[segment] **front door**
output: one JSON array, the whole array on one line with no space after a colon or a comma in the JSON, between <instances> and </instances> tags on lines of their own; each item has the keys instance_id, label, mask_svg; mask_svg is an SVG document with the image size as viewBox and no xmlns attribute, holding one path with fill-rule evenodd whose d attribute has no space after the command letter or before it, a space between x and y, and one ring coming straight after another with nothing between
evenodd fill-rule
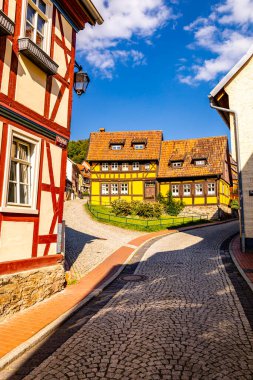
<instances>
[{"instance_id":1,"label":"front door","mask_svg":"<svg viewBox=\"0 0 253 380\"><path fill-rule=\"evenodd\" d=\"M156 185L155 181L147 181L149 182L145 182L145 199L150 199L155 200L156 194Z\"/></svg>"}]
</instances>

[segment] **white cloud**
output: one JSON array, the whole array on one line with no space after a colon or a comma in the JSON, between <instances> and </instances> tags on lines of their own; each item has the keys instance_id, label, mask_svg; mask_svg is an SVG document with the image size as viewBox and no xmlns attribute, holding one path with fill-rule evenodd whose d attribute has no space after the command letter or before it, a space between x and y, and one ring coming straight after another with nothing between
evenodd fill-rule
<instances>
[{"instance_id":1,"label":"white cloud","mask_svg":"<svg viewBox=\"0 0 253 380\"><path fill-rule=\"evenodd\" d=\"M94 27L86 26L85 30L78 34L77 45L78 52L84 56L94 69L101 72L104 76L109 78L112 76L115 66L118 61L125 63L131 61L133 65L145 64L144 54L136 49L132 49L132 45L138 44L138 39L145 39L149 45L151 42L151 38L157 30L165 26L168 20L176 18L170 6L165 4L169 2L165 0L112 0L108 1L102 0L97 0L96 5L105 20L103 25ZM171 4L177 3L177 0L171 0Z\"/></svg>"},{"instance_id":2,"label":"white cloud","mask_svg":"<svg viewBox=\"0 0 253 380\"><path fill-rule=\"evenodd\" d=\"M181 82L186 84L195 85L202 81L206 81L215 80L220 75L228 72L232 67L246 52L253 43L252 31L251 31L253 20L253 0L224 0L223 3L216 6L211 10L209 17L205 18L200 17L184 28L187 31L193 33L194 37L194 42L188 47L196 50L198 49L205 50L214 57L203 59L188 66L188 68L182 75L182 69L179 73L178 77Z\"/></svg>"}]
</instances>

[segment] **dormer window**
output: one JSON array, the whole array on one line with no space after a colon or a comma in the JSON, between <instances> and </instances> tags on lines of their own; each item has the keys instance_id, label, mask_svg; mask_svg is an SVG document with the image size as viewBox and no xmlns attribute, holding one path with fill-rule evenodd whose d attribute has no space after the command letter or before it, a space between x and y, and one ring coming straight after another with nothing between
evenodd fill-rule
<instances>
[{"instance_id":1,"label":"dormer window","mask_svg":"<svg viewBox=\"0 0 253 380\"><path fill-rule=\"evenodd\" d=\"M170 163L173 169L174 168L181 168L183 165L183 161L175 161Z\"/></svg>"},{"instance_id":2,"label":"dormer window","mask_svg":"<svg viewBox=\"0 0 253 380\"><path fill-rule=\"evenodd\" d=\"M207 162L206 159L196 159L193 161L195 166L205 166Z\"/></svg>"},{"instance_id":3,"label":"dormer window","mask_svg":"<svg viewBox=\"0 0 253 380\"><path fill-rule=\"evenodd\" d=\"M111 145L111 149L114 150L121 150L122 149L122 145Z\"/></svg>"},{"instance_id":4,"label":"dormer window","mask_svg":"<svg viewBox=\"0 0 253 380\"><path fill-rule=\"evenodd\" d=\"M145 145L143 144L135 144L133 145L135 150L143 150L145 147Z\"/></svg>"}]
</instances>

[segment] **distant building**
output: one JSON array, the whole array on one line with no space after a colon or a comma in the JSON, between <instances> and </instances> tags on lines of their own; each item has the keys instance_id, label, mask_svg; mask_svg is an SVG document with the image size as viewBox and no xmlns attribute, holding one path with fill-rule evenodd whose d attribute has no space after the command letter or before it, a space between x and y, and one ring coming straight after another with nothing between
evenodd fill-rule
<instances>
[{"instance_id":1,"label":"distant building","mask_svg":"<svg viewBox=\"0 0 253 380\"><path fill-rule=\"evenodd\" d=\"M186 206L185 211L207 214L211 218L218 218L231 213L229 206L230 200L230 187L232 184L232 175L230 167L230 160L227 137L217 137L193 139L164 141L162 143L161 154L159 164L158 179L160 192L165 197L169 190L175 199L183 201Z\"/></svg>"},{"instance_id":2,"label":"distant building","mask_svg":"<svg viewBox=\"0 0 253 380\"><path fill-rule=\"evenodd\" d=\"M115 132L106 132L102 128L99 132L91 133L87 159L90 163L91 179L91 191L90 199L92 204L96 205L109 205L112 201L120 198L128 201L139 200L155 200L157 195L157 179L159 156L160 158L161 143L163 138L162 131L137 131Z\"/></svg>"}]
</instances>

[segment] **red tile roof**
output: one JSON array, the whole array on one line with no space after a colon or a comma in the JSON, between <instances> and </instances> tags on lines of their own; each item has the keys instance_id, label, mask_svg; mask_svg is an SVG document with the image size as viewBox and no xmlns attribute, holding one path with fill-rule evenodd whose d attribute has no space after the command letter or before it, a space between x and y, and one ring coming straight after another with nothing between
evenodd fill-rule
<instances>
[{"instance_id":1,"label":"red tile roof","mask_svg":"<svg viewBox=\"0 0 253 380\"><path fill-rule=\"evenodd\" d=\"M215 137L194 139L180 140L163 141L162 146L158 177L161 178L188 177L195 177L215 175L223 174L224 162L226 158L227 150L227 136L222 136L220 137ZM178 161L183 160L182 167L175 168L171 166L171 161L175 161L175 157ZM206 159L206 165L202 166L198 166L194 165L194 161L192 161L198 159Z\"/></svg>"},{"instance_id":2,"label":"red tile roof","mask_svg":"<svg viewBox=\"0 0 253 380\"><path fill-rule=\"evenodd\" d=\"M130 161L137 160L135 161L148 160L159 160L162 138L162 131L127 131L125 132L95 132L90 134L90 141L87 159L89 161ZM120 141L124 141L124 143L121 150L111 150L111 141ZM144 142L145 148L142 150L135 150L133 145L138 143Z\"/></svg>"}]
</instances>

